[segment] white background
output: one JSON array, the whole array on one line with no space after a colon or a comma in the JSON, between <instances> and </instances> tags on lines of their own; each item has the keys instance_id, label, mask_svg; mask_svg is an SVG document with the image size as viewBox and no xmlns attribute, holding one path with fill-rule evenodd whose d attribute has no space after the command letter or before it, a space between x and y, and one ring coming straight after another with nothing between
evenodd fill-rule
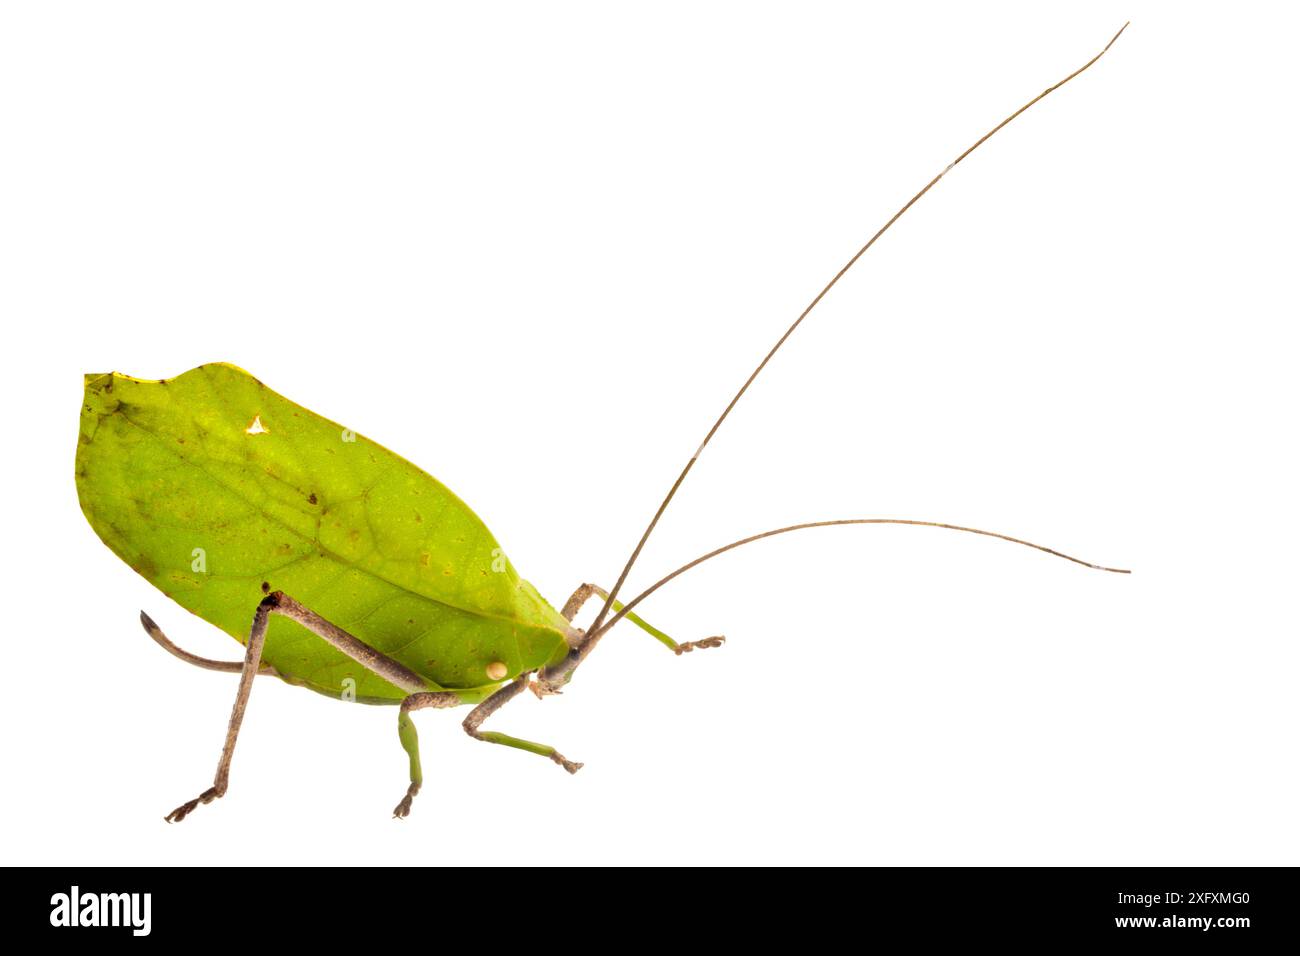
<instances>
[{"instance_id":1,"label":"white background","mask_svg":"<svg viewBox=\"0 0 1300 956\"><path fill-rule=\"evenodd\" d=\"M1 842L5 862L60 864L299 862L1297 864L1296 384L1294 18L1283 5L1059 4L261 4L7 4L0 27L0 229L8 439L4 446L6 648ZM632 578L634 587L729 539L795 521L852 516L932 518L1000 530L1137 573L1110 576L1000 542L923 529L854 528L807 532L742 549L682 578L643 606L647 618L683 641L725 632L726 648L678 658L626 625L603 643L562 698L517 701L489 726L554 744L588 766L574 778L543 759L469 741L452 712L417 714L429 784L405 823L389 817L407 782L392 710L341 704L267 679L256 685L226 798L169 827L163 813L210 785L236 679L189 668L154 647L135 622L141 607L193 651L234 660L240 646L171 603L104 548L78 511L72 471L82 372L168 377L209 360L234 361L292 399L371 436L440 477L483 516L524 574L557 604L582 580L612 581L662 494L752 366L826 280L901 203L1001 117L1090 58L1128 17L1133 26L1095 67L1013 123L949 175L871 251L774 360L700 461Z\"/></svg>"}]
</instances>

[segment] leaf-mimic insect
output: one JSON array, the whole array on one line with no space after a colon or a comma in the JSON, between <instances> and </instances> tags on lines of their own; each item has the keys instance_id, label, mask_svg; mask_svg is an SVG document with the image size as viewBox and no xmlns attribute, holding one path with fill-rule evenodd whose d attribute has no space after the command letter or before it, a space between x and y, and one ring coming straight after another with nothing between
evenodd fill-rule
<instances>
[{"instance_id":1,"label":"leaf-mimic insect","mask_svg":"<svg viewBox=\"0 0 1300 956\"><path fill-rule=\"evenodd\" d=\"M410 785L393 813L404 818L423 782L412 710L472 705L463 727L473 738L545 756L572 773L582 767L552 747L482 728L486 719L526 689L542 697L558 693L608 630L625 617L677 653L720 646L722 636L680 644L638 617L633 609L667 582L713 557L761 538L827 525L882 524L924 525L1000 538L1095 568L1086 562L1010 536L937 522L881 518L814 522L766 531L703 554L623 604L617 599L642 548L705 446L773 355L864 252L951 169L1024 110L1093 65L1111 47L1019 108L962 153L901 208L835 275L765 356L713 425L666 495L610 590L584 583L558 611L519 575L490 532L469 507L433 477L367 438L298 406L232 364L207 364L170 380L146 381L116 373L86 375L75 470L81 507L96 532L117 555L176 602L245 643L243 662L208 661L176 647L143 612L144 629L164 648L193 665L242 675L213 786L166 816L174 823L225 793L242 718L256 677L269 674L333 697L397 706L399 739L410 761ZM576 612L594 595L604 602L588 629L573 627Z\"/></svg>"}]
</instances>

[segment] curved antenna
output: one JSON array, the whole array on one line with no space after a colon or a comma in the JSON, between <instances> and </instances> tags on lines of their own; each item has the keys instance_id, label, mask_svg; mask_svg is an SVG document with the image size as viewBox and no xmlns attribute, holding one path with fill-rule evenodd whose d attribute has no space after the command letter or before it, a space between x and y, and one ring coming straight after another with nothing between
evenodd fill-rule
<instances>
[{"instance_id":1,"label":"curved antenna","mask_svg":"<svg viewBox=\"0 0 1300 956\"><path fill-rule=\"evenodd\" d=\"M594 643L641 602L670 581L708 560L749 543L798 530L847 525L897 525L930 527L974 534L994 538L1035 549L1091 569L1121 574L1131 574L1130 570L1097 565L1047 547L1004 534L968 527L939 522L908 519L874 518L832 520L797 524L763 532L737 540L700 556L671 572L629 601L598 630L593 627L589 632L589 643Z\"/></svg>"},{"instance_id":2,"label":"curved antenna","mask_svg":"<svg viewBox=\"0 0 1300 956\"><path fill-rule=\"evenodd\" d=\"M1004 119L963 152L902 206L847 262L815 297L776 343L753 371L709 430L701 444L682 470L655 513L590 627L593 633L600 628L648 539L688 474L711 439L753 382L780 348L825 296L878 239L945 175L986 141L1020 115L1048 95L1088 69L1104 55L1128 26L1127 21L1101 51L1081 67L1043 91Z\"/></svg>"}]
</instances>

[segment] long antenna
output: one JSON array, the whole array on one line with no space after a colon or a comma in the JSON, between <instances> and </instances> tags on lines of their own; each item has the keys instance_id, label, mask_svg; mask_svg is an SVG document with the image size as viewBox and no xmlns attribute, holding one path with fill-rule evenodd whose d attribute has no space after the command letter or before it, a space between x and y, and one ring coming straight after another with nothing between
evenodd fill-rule
<instances>
[{"instance_id":1,"label":"long antenna","mask_svg":"<svg viewBox=\"0 0 1300 956\"><path fill-rule=\"evenodd\" d=\"M715 422L666 495L640 539L588 631L591 635L598 632L652 532L704 449L750 386L785 342L828 293L877 240L945 175L996 133L1035 104L1085 71L1104 55L1128 26L1127 21L1099 53L1081 67L1039 94L1004 119L963 152L902 206L847 262L821 290L780 338L754 370Z\"/></svg>"},{"instance_id":2,"label":"long antenna","mask_svg":"<svg viewBox=\"0 0 1300 956\"><path fill-rule=\"evenodd\" d=\"M771 530L739 539L696 558L666 575L628 602L598 630L593 628L588 631L588 640L593 643L614 626L643 600L680 575L713 558L747 544L786 533L807 529L851 525L896 525L929 527L968 533L994 538L1035 549L1091 569L1121 574L1131 574L1130 570L1098 565L1041 545L1000 533L940 522L910 519L886 518L861 518L818 521L798 524Z\"/></svg>"}]
</instances>

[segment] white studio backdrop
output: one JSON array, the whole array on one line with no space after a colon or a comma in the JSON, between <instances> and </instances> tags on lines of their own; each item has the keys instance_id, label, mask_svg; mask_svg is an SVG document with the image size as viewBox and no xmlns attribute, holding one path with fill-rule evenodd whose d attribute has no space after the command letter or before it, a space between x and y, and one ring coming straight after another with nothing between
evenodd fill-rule
<instances>
[{"instance_id":1,"label":"white studio backdrop","mask_svg":"<svg viewBox=\"0 0 1300 956\"><path fill-rule=\"evenodd\" d=\"M1297 857L1295 546L1294 13L1279 5L1003 4L8 4L0 18L0 252L11 433L5 448L7 651L0 844L11 864L508 863L1295 864ZM1099 64L1016 120L945 178L851 271L774 360L704 454L631 577L633 589L731 538L803 520L886 515L978 525L1136 572L1128 577L1096 572L1005 543L925 529L851 528L805 532L741 549L675 581L643 606L646 618L682 641L725 632L727 646L677 659L630 625L609 636L562 697L513 703L489 726L553 744L587 766L575 778L537 757L470 741L456 712L417 713L428 784L404 823L389 816L407 781L394 710L343 704L263 678L255 687L226 797L173 827L161 817L211 783L236 679L187 668L151 643L135 620L143 607L185 648L236 660L240 645L160 595L99 543L78 509L72 470L82 372L169 377L207 361L234 361L279 392L392 448L446 482L484 518L524 574L558 605L578 583L613 581L660 498L750 369L838 267L916 190L1005 114L1090 59L1128 18L1134 23Z\"/></svg>"}]
</instances>

